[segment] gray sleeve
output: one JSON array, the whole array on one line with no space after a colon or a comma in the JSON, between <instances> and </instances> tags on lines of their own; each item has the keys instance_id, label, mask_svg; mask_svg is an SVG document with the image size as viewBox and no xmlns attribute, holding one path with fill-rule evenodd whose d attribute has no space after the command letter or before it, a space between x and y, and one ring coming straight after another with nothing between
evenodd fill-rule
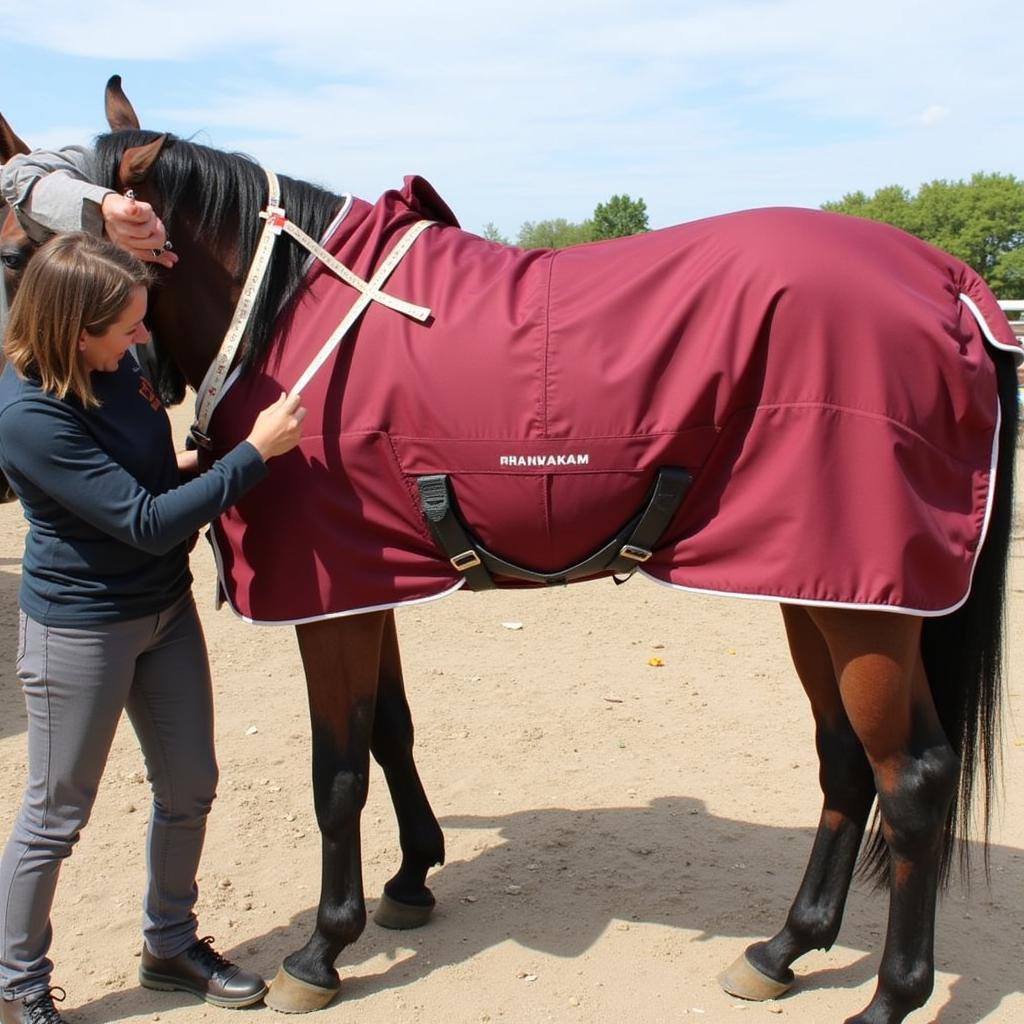
<instances>
[{"instance_id":1,"label":"gray sleeve","mask_svg":"<svg viewBox=\"0 0 1024 1024\"><path fill-rule=\"evenodd\" d=\"M15 211L22 226L34 241L41 242L54 233L76 230L84 230L96 235L103 234L102 200L111 190L93 184L96 177L95 157L91 150L75 146L55 151L38 150L12 157L0 170L0 188L4 199Z\"/></svg>"}]
</instances>

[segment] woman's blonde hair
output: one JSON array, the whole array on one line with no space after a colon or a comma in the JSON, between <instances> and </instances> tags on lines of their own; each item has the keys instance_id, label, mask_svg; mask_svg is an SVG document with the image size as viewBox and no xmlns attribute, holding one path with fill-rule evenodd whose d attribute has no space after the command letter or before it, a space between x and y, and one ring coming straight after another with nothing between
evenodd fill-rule
<instances>
[{"instance_id":1,"label":"woman's blonde hair","mask_svg":"<svg viewBox=\"0 0 1024 1024\"><path fill-rule=\"evenodd\" d=\"M87 408L99 405L92 391L89 371L78 352L82 330L94 336L102 335L128 305L136 288L149 286L153 275L143 262L104 239L80 232L58 235L42 246L30 261L11 307L2 351L20 376L37 376L43 389L59 398L75 395Z\"/></svg>"}]
</instances>

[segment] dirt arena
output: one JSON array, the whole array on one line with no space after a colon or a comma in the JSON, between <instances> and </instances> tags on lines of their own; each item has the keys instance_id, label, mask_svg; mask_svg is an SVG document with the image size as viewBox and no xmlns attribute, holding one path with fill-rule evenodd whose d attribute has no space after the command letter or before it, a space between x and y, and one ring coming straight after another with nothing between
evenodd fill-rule
<instances>
[{"instance_id":1,"label":"dirt arena","mask_svg":"<svg viewBox=\"0 0 1024 1024\"><path fill-rule=\"evenodd\" d=\"M835 1024L861 1008L870 999L885 931L886 901L855 884L838 945L798 962L799 984L787 998L764 1004L743 1003L720 991L714 976L750 942L779 928L799 882L819 812L811 718L786 654L778 608L767 602L691 597L636 579L621 588L607 580L556 592L466 594L399 612L398 620L421 774L447 838L447 863L429 876L439 904L431 925L414 932L385 931L372 925L340 958L342 993L317 1019L327 1024L487 1024L725 1021ZM311 931L319 888L319 839L312 810L306 701L293 631L250 626L213 607L214 570L205 542L192 558L214 673L221 779L200 880L200 934L267 976ZM72 1024L284 1020L263 1005L234 1015L180 995L145 991L136 984L147 790L136 740L125 721L117 738L92 821L63 873L54 915L56 976L69 995L62 1008ZM970 893L954 887L942 902L937 922L937 991L908 1024L1015 1024L1024 1016L1024 524L1022 513L1012 567L1004 794L993 828L991 887L979 875ZM24 526L19 506L5 506L0 511L0 827L6 836L24 780L24 709L14 670L18 581ZM398 862L397 835L382 775L375 766L363 826L365 884L370 909Z\"/></svg>"}]
</instances>

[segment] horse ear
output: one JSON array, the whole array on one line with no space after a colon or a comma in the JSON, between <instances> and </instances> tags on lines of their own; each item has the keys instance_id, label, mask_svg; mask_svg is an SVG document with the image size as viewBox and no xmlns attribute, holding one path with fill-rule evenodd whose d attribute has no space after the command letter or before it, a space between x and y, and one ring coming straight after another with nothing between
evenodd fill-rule
<instances>
[{"instance_id":1,"label":"horse ear","mask_svg":"<svg viewBox=\"0 0 1024 1024\"><path fill-rule=\"evenodd\" d=\"M4 117L0 114L0 163L5 162L15 155L20 153L24 154L30 152L30 147L16 135Z\"/></svg>"},{"instance_id":2,"label":"horse ear","mask_svg":"<svg viewBox=\"0 0 1024 1024\"><path fill-rule=\"evenodd\" d=\"M140 184L145 180L160 153L167 136L162 134L158 138L147 144L126 149L121 158L119 166L119 185L124 188Z\"/></svg>"},{"instance_id":3,"label":"horse ear","mask_svg":"<svg viewBox=\"0 0 1024 1024\"><path fill-rule=\"evenodd\" d=\"M108 80L105 91L105 112L109 127L114 132L126 130L140 130L140 125L136 112L122 90L121 76L114 75Z\"/></svg>"}]
</instances>

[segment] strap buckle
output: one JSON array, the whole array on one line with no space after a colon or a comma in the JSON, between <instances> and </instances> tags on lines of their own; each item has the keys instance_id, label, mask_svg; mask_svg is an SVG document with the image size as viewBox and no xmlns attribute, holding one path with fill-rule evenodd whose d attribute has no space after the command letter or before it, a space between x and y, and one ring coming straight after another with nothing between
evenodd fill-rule
<instances>
[{"instance_id":1,"label":"strap buckle","mask_svg":"<svg viewBox=\"0 0 1024 1024\"><path fill-rule=\"evenodd\" d=\"M652 555L652 551L646 549L632 544L627 543L619 550L619 555L639 563L646 562Z\"/></svg>"},{"instance_id":2,"label":"strap buckle","mask_svg":"<svg viewBox=\"0 0 1024 1024\"><path fill-rule=\"evenodd\" d=\"M451 564L459 571L463 572L481 565L482 561L477 552L473 548L456 555L450 559Z\"/></svg>"}]
</instances>

